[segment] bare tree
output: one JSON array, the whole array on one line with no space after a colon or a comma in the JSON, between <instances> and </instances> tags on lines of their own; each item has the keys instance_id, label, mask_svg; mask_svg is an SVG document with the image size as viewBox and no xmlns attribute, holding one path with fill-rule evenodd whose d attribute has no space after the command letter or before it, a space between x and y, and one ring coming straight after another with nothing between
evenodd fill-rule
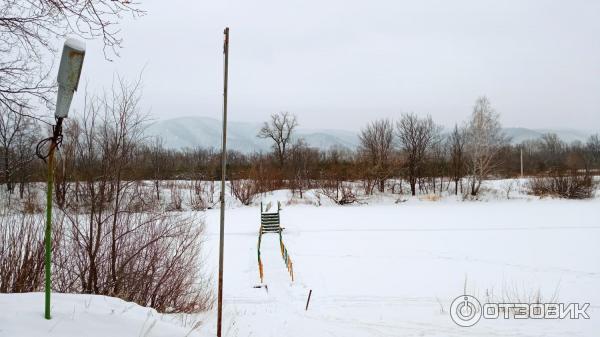
<instances>
[{"instance_id":1,"label":"bare tree","mask_svg":"<svg viewBox=\"0 0 600 337\"><path fill-rule=\"evenodd\" d=\"M448 149L445 143L441 142L442 137L438 134L435 141L430 145L426 159L425 168L426 166L425 174L427 179L426 180L428 184L427 189L431 188L434 195L437 191L441 194L443 190L444 181L444 177L448 175L448 164L447 157ZM438 177L439 179L439 185L438 182Z\"/></svg>"},{"instance_id":2,"label":"bare tree","mask_svg":"<svg viewBox=\"0 0 600 337\"><path fill-rule=\"evenodd\" d=\"M0 172L2 177L2 181L6 184L7 191L12 194L14 190L15 176L17 174L21 177L20 181L23 185L27 177L26 171L30 162L34 159L34 147L37 127L31 119L25 117L21 114L15 114L10 112L5 106L0 106Z\"/></svg>"},{"instance_id":3,"label":"bare tree","mask_svg":"<svg viewBox=\"0 0 600 337\"><path fill-rule=\"evenodd\" d=\"M160 155L164 150L164 140L160 136L156 136L153 140L150 146L150 150L152 154L151 163L153 174L154 185L156 194L157 200L160 200L160 191L161 169L162 164L161 160Z\"/></svg>"},{"instance_id":4,"label":"bare tree","mask_svg":"<svg viewBox=\"0 0 600 337\"><path fill-rule=\"evenodd\" d=\"M469 157L468 166L470 177L470 195L475 196L478 194L482 181L494 170L498 163L498 154L504 145L509 141L502 130L499 119L499 115L492 107L490 102L487 97L483 96L477 99L470 119L467 128L467 133L466 152Z\"/></svg>"},{"instance_id":5,"label":"bare tree","mask_svg":"<svg viewBox=\"0 0 600 337\"><path fill-rule=\"evenodd\" d=\"M416 185L418 180L422 175L423 166L426 159L427 152L435 142L439 142L440 127L435 124L429 115L421 120L416 114L404 114L399 122L397 122L397 135L401 149L406 157L407 172L407 176L411 189L411 194L416 196Z\"/></svg>"},{"instance_id":6,"label":"bare tree","mask_svg":"<svg viewBox=\"0 0 600 337\"><path fill-rule=\"evenodd\" d=\"M556 133L546 133L541 136L540 142L540 151L543 157L545 168L551 170L560 169L563 164L567 145L560 139Z\"/></svg>"},{"instance_id":7,"label":"bare tree","mask_svg":"<svg viewBox=\"0 0 600 337\"><path fill-rule=\"evenodd\" d=\"M236 199L246 206L250 205L255 197L259 192L259 187L256 181L252 179L234 179L236 180L231 180L229 184L231 192Z\"/></svg>"},{"instance_id":8,"label":"bare tree","mask_svg":"<svg viewBox=\"0 0 600 337\"><path fill-rule=\"evenodd\" d=\"M385 184L386 179L390 176L391 172L390 167L391 156L393 149L393 123L388 119L381 119L371 123L361 130L359 137L360 143L359 151L364 158L369 162L370 166L368 170L377 181L380 192L384 192Z\"/></svg>"},{"instance_id":9,"label":"bare tree","mask_svg":"<svg viewBox=\"0 0 600 337\"><path fill-rule=\"evenodd\" d=\"M319 154L317 149L308 147L303 139L300 139L294 143L290 150L290 160L289 158L291 172L290 187L293 193L298 193L300 198L303 198L303 192L307 189L311 188L311 171L314 171L319 159Z\"/></svg>"},{"instance_id":10,"label":"bare tree","mask_svg":"<svg viewBox=\"0 0 600 337\"><path fill-rule=\"evenodd\" d=\"M590 166L600 167L600 138L598 134L590 136L587 141L585 146L586 152L586 159Z\"/></svg>"},{"instance_id":11,"label":"bare tree","mask_svg":"<svg viewBox=\"0 0 600 337\"><path fill-rule=\"evenodd\" d=\"M447 141L450 154L450 174L455 186L455 195L459 194L458 193L459 187L459 183L464 176L465 172L465 131L462 127L460 130L456 124ZM462 189L462 182L461 184L461 191Z\"/></svg>"},{"instance_id":12,"label":"bare tree","mask_svg":"<svg viewBox=\"0 0 600 337\"><path fill-rule=\"evenodd\" d=\"M271 122L265 122L257 135L258 138L267 139L271 139L273 142L273 149L278 161L280 167L283 167L287 158L287 154L288 146L291 144L293 133L298 124L297 120L295 115L288 112L281 112L271 115Z\"/></svg>"},{"instance_id":13,"label":"bare tree","mask_svg":"<svg viewBox=\"0 0 600 337\"><path fill-rule=\"evenodd\" d=\"M124 0L0 0L0 104L14 113L21 114L29 112L23 108L33 108L32 99L39 100L47 104L51 104L50 94L54 89L53 77L48 74L53 65L46 58L56 52L53 45L56 37L71 34L89 38L102 38L105 48L105 56L116 54L122 42L116 25L125 13L135 16L143 14L135 2Z\"/></svg>"}]
</instances>

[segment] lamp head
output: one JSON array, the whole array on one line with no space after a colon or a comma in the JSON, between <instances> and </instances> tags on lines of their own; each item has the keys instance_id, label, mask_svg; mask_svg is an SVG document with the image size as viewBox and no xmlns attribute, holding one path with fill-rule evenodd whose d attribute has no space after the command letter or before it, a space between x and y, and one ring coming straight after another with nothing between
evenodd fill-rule
<instances>
[{"instance_id":1,"label":"lamp head","mask_svg":"<svg viewBox=\"0 0 600 337\"><path fill-rule=\"evenodd\" d=\"M55 115L58 118L64 118L68 117L68 113L73 96L73 94L77 89L85 53L85 46L84 42L74 39L67 39L64 44L63 50L58 73L58 94Z\"/></svg>"}]
</instances>

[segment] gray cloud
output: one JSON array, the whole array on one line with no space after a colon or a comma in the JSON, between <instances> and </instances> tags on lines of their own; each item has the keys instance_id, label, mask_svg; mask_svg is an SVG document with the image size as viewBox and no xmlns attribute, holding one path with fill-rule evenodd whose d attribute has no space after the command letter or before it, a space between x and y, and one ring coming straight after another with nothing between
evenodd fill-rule
<instances>
[{"instance_id":1,"label":"gray cloud","mask_svg":"<svg viewBox=\"0 0 600 337\"><path fill-rule=\"evenodd\" d=\"M316 127L358 129L368 121L380 117L396 117L403 112L429 113L441 124L448 126L466 119L477 96L486 94L501 114L504 125L537 128L561 128L600 129L600 1L322 1L240 0L207 2L176 0L143 3L149 14L137 20L126 20L121 28L125 48L114 62L104 61L99 41L89 42L83 78L92 90L109 84L115 71L132 78L144 67L144 105L157 117L162 119L174 116L197 115L219 118L221 109L222 31L227 24L231 27L231 79L230 95L231 119L239 121L262 121L272 112L287 110L297 114L303 127Z\"/></svg>"}]
</instances>

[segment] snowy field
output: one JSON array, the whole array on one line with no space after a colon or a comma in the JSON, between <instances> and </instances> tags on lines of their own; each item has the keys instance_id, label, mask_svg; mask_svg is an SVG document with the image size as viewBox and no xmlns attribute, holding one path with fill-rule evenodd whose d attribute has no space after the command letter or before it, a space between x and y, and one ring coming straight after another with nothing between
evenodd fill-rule
<instances>
[{"instance_id":1,"label":"snowy field","mask_svg":"<svg viewBox=\"0 0 600 337\"><path fill-rule=\"evenodd\" d=\"M279 252L277 235L264 235L262 251L268 290L252 288L259 282L256 258L257 231L259 224L258 207L235 208L227 212L224 327L228 336L596 336L599 330L600 282L600 201L533 200L500 200L487 202L431 201L409 200L403 204L317 207L304 205L288 206L281 212L285 243L293 259L296 281L291 282ZM590 302L589 320L482 320L473 327L463 328L454 324L448 313L451 300L463 293L466 283L467 293L480 298L525 300L540 297L543 301ZM217 261L218 210L207 212L210 253L209 261ZM213 315L201 329L208 333L215 331ZM308 311L304 310L309 288L313 291ZM284 199L284 195L276 194L271 199Z\"/></svg>"},{"instance_id":2,"label":"snowy field","mask_svg":"<svg viewBox=\"0 0 600 337\"><path fill-rule=\"evenodd\" d=\"M437 201L432 198L406 198L406 202L394 203L395 198L374 198L366 204L346 206L285 203L291 198L288 191L278 191L262 198L264 202L281 200L284 204L281 213L284 241L294 263L295 281L291 282L279 250L278 235L268 234L263 235L262 252L267 289L254 287L260 284L257 261L257 244L260 215L259 206L239 206L231 202L226 214L224 317L224 335L232 337L251 336L345 336L596 336L600 330L600 262L600 198L584 201L533 198L516 192L509 201L499 192L481 201L465 201L449 196ZM216 331L216 309L203 314L185 317L158 314L153 310L107 297L82 295L55 295L54 302L55 319L49 322L42 319L43 294L21 294L17 295L0 295L0 336L214 336ZM481 300L508 301L549 301L590 303L589 320L482 320L473 327L459 327L450 319L450 302L464 292ZM205 271L217 278L219 209L205 211L207 226ZM305 311L307 295L313 289L309 309Z\"/></svg>"}]
</instances>

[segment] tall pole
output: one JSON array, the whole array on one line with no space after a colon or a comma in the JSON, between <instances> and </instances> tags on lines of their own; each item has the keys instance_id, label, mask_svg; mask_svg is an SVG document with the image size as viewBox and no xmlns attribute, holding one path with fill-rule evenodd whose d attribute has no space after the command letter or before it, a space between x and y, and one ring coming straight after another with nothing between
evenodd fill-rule
<instances>
[{"instance_id":1,"label":"tall pole","mask_svg":"<svg viewBox=\"0 0 600 337\"><path fill-rule=\"evenodd\" d=\"M58 143L57 142L61 134L62 122L63 118L58 118L56 126L53 129L53 134L49 141L51 141L48 156L47 188L46 201L46 220L44 244L45 244L45 306L44 315L45 319L51 319L51 263L52 243L51 239L52 229L52 207L53 199L52 199L54 179L54 154Z\"/></svg>"},{"instance_id":2,"label":"tall pole","mask_svg":"<svg viewBox=\"0 0 600 337\"><path fill-rule=\"evenodd\" d=\"M228 65L229 43L229 29L227 26L224 31L224 68L223 107L223 120L222 143L221 166L221 178L220 201L220 224L219 247L219 265L218 288L218 305L217 328L217 337L222 337L222 312L223 306L222 302L223 294L223 275L224 253L224 231L225 209L225 191L226 169L226 156L227 158L226 143L227 111L227 98L228 76Z\"/></svg>"},{"instance_id":3,"label":"tall pole","mask_svg":"<svg viewBox=\"0 0 600 337\"><path fill-rule=\"evenodd\" d=\"M85 43L74 39L67 39L64 44L57 78L58 86L56 106L55 112L56 124L53 128L51 137L45 139L39 142L36 148L36 152L37 156L44 160L48 159L46 206L46 221L44 242L45 250L45 294L44 317L49 320L51 317L51 268L52 246L52 211L54 175L54 154L62 139L62 127L63 119L68 117L69 110L74 93L77 89L78 85L85 53ZM47 155L42 154L42 147L50 140L50 147Z\"/></svg>"},{"instance_id":4,"label":"tall pole","mask_svg":"<svg viewBox=\"0 0 600 337\"><path fill-rule=\"evenodd\" d=\"M45 246L45 305L44 316L47 320L51 319L51 253L52 245L51 241L52 221L52 202L54 166L54 153L55 141L51 142L48 160L47 185L46 206L46 217L45 236L44 240Z\"/></svg>"}]
</instances>

